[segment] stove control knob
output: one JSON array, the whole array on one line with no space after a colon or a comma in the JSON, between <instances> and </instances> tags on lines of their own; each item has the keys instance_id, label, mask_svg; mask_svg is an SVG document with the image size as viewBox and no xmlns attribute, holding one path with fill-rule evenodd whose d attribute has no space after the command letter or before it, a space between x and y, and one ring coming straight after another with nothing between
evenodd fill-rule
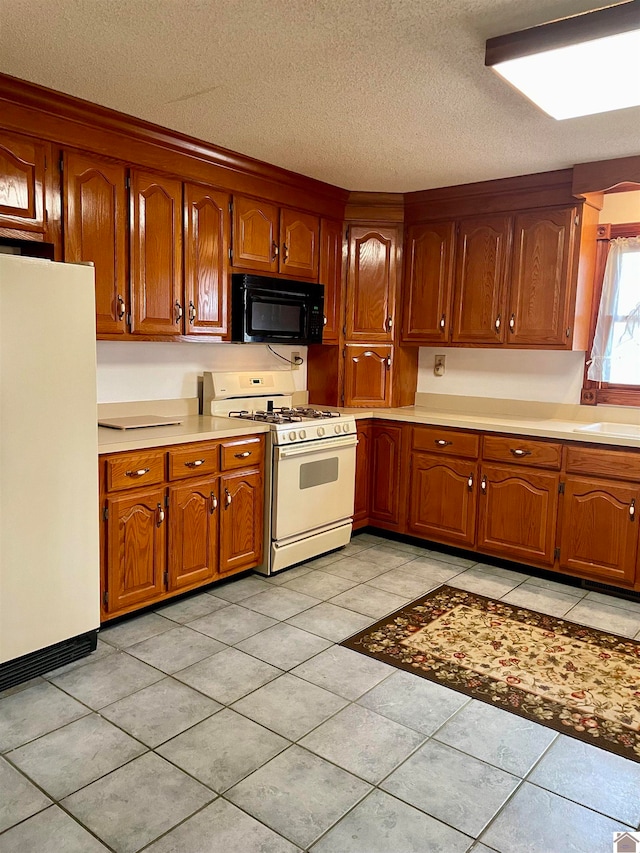
<instances>
[{"instance_id":1,"label":"stove control knob","mask_svg":"<svg viewBox=\"0 0 640 853\"><path fill-rule=\"evenodd\" d=\"M325 432L325 431L324 427L319 426L317 429L317 435L320 437L324 436Z\"/></svg>"},{"instance_id":2,"label":"stove control knob","mask_svg":"<svg viewBox=\"0 0 640 853\"><path fill-rule=\"evenodd\" d=\"M303 440L306 438L306 431L305 429L301 429L299 433L299 437L302 441Z\"/></svg>"},{"instance_id":3,"label":"stove control knob","mask_svg":"<svg viewBox=\"0 0 640 853\"><path fill-rule=\"evenodd\" d=\"M348 433L349 431L349 425L350 424L347 423L343 424L342 429L344 433Z\"/></svg>"},{"instance_id":4,"label":"stove control knob","mask_svg":"<svg viewBox=\"0 0 640 853\"><path fill-rule=\"evenodd\" d=\"M291 431L288 435L289 440L293 441L296 439L296 435L295 431Z\"/></svg>"},{"instance_id":5,"label":"stove control knob","mask_svg":"<svg viewBox=\"0 0 640 853\"><path fill-rule=\"evenodd\" d=\"M336 424L334 428L334 432L338 435L341 431L341 429L340 425Z\"/></svg>"}]
</instances>

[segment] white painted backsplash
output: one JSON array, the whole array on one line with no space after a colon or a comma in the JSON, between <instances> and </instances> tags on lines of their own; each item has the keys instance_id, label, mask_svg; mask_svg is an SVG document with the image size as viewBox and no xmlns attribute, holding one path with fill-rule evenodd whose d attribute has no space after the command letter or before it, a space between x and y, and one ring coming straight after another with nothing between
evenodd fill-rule
<instances>
[{"instance_id":1,"label":"white painted backsplash","mask_svg":"<svg viewBox=\"0 0 640 853\"><path fill-rule=\"evenodd\" d=\"M238 344L220 343L97 341L97 394L99 403L193 398L198 396L198 378L205 369L223 371L260 369L279 370L291 370L290 366L270 352L264 344ZM293 374L297 391L306 389L306 347L277 345L272 348L281 355L291 360L291 352L299 352L305 361Z\"/></svg>"},{"instance_id":2,"label":"white painted backsplash","mask_svg":"<svg viewBox=\"0 0 640 853\"><path fill-rule=\"evenodd\" d=\"M579 403L584 369L584 352L546 351L440 347L420 347L417 391L423 393L574 404ZM435 353L446 355L446 367L444 377L435 377L433 370Z\"/></svg>"}]
</instances>

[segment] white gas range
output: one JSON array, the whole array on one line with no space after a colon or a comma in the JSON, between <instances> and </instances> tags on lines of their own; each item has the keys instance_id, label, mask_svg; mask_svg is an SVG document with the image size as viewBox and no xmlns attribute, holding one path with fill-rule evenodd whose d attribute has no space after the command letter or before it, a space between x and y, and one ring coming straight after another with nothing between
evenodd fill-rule
<instances>
[{"instance_id":1,"label":"white gas range","mask_svg":"<svg viewBox=\"0 0 640 853\"><path fill-rule=\"evenodd\" d=\"M235 417L269 424L265 499L265 562L256 570L264 574L271 574L305 560L347 544L351 538L355 485L356 425L353 416L307 407L291 408L295 385L290 371L257 371L237 373L203 373L203 414Z\"/></svg>"}]
</instances>

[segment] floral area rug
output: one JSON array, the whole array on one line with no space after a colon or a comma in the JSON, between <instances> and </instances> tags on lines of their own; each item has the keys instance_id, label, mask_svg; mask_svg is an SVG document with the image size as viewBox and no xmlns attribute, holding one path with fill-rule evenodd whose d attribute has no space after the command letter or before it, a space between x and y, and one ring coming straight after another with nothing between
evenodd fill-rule
<instances>
[{"instance_id":1,"label":"floral area rug","mask_svg":"<svg viewBox=\"0 0 640 853\"><path fill-rule=\"evenodd\" d=\"M640 642L635 641L443 585L340 644L410 672L633 760L640 761Z\"/></svg>"}]
</instances>

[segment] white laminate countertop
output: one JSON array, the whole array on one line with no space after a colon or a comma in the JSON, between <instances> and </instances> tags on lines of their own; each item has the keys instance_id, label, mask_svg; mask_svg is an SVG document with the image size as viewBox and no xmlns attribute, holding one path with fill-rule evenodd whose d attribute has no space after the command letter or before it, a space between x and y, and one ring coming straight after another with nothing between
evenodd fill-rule
<instances>
[{"instance_id":1,"label":"white laminate countertop","mask_svg":"<svg viewBox=\"0 0 640 853\"><path fill-rule=\"evenodd\" d=\"M190 415L181 417L182 424L122 430L103 427L98 427L98 446L99 454L104 454L132 450L159 447L168 445L267 433L269 426L258 422L235 420L223 417Z\"/></svg>"}]
</instances>

